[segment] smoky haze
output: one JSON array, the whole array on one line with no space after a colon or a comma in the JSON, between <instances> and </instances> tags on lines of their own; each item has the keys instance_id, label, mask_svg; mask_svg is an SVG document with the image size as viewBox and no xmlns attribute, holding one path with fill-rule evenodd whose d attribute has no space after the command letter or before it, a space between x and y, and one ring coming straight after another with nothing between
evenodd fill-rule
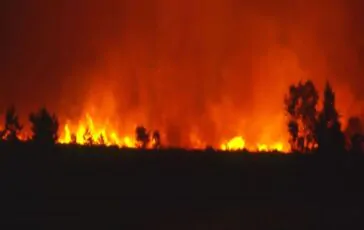
<instances>
[{"instance_id":1,"label":"smoky haze","mask_svg":"<svg viewBox=\"0 0 364 230\"><path fill-rule=\"evenodd\" d=\"M207 143L219 143L222 138L229 138L235 135L244 135L253 142L262 139L278 139L286 136L284 122L283 99L289 85L301 79L313 79L320 89L328 78L338 94L338 107L344 117L362 114L364 96L362 83L364 50L364 19L361 15L362 3L358 1L333 0L327 1L282 1L198 0L73 0L56 1L38 0L4 0L1 9L0 40L1 108L14 103L23 115L43 105L58 113L61 120L80 117L86 111L117 122L120 127L142 123L151 128L158 128L167 135L167 141L174 145L187 145L196 136Z\"/></svg>"}]
</instances>

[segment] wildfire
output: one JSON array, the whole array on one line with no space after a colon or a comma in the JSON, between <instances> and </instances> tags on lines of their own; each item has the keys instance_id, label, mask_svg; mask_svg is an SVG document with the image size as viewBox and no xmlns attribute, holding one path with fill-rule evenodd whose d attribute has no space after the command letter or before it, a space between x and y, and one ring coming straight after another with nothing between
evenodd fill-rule
<instances>
[{"instance_id":1,"label":"wildfire","mask_svg":"<svg viewBox=\"0 0 364 230\"><path fill-rule=\"evenodd\" d=\"M289 150L287 149L286 149L283 143L277 142L279 143L277 143L270 145L262 144L258 144L257 148L259 152L266 151L276 151L285 152Z\"/></svg>"},{"instance_id":2,"label":"wildfire","mask_svg":"<svg viewBox=\"0 0 364 230\"><path fill-rule=\"evenodd\" d=\"M241 150L245 148L245 142L243 138L239 136L240 137L236 137L227 142L228 143L223 144L220 146L221 150L226 151L228 150L231 151Z\"/></svg>"},{"instance_id":3,"label":"wildfire","mask_svg":"<svg viewBox=\"0 0 364 230\"><path fill-rule=\"evenodd\" d=\"M91 144L96 145L104 145L109 146L114 145L120 147L136 148L136 142L131 135L120 136L115 130L109 129L104 125L95 125L92 117L87 113L85 119L79 122L78 126L71 130L71 126L69 122L64 125L63 133L62 131L60 136L59 143L67 144L68 143L73 143L83 145Z\"/></svg>"},{"instance_id":4,"label":"wildfire","mask_svg":"<svg viewBox=\"0 0 364 230\"><path fill-rule=\"evenodd\" d=\"M71 122L67 122L64 126L59 139L59 143L67 144L71 143L83 145L101 145L112 146L112 145L120 147L135 148L138 146L135 138L135 134L122 135L113 129L102 124L96 124L90 115L86 114L85 118L79 122L76 126L72 126ZM263 152L272 151L289 152L289 147L282 142L276 142L252 145L248 145L245 139L241 136L237 136L226 141L217 148L223 151L236 151L245 149L253 151ZM194 141L192 144L195 149L202 149L206 147L201 141ZM191 136L191 140L198 140L192 133ZM152 142L151 147L153 144L153 139Z\"/></svg>"},{"instance_id":5,"label":"wildfire","mask_svg":"<svg viewBox=\"0 0 364 230\"><path fill-rule=\"evenodd\" d=\"M237 136L226 142L220 146L220 149L224 151L234 151L246 149L261 152L275 151L284 152L288 152L289 150L288 146L284 146L283 142L279 142L271 144L257 144L255 148L247 147L244 138L240 136Z\"/></svg>"}]
</instances>

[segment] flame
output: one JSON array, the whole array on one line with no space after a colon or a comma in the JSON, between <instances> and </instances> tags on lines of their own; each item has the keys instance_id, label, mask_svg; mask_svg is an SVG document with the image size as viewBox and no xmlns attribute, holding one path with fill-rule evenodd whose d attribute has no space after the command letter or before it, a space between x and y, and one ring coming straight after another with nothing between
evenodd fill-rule
<instances>
[{"instance_id":1,"label":"flame","mask_svg":"<svg viewBox=\"0 0 364 230\"><path fill-rule=\"evenodd\" d=\"M43 25L33 20L26 23L38 25L28 34L29 25L23 24L16 13L3 14L8 22L16 21L16 37L10 36L1 54L6 63L0 66L4 81L2 104L8 103L7 99L18 102L25 112L42 104L52 105L62 119L78 114L82 109L80 121L72 119L66 122L61 121L59 142L63 143L100 144L135 147L134 122L159 128L160 133L168 137L165 144L188 148L204 148L208 145L223 150L245 148L252 151L289 150L284 119L275 118L276 114L284 114L282 102L290 84L313 76L319 88L328 79L333 82L333 88L337 89L338 109L345 119L352 115L362 116L364 105L360 81L362 74L361 55L363 36L353 21L358 19L361 13L356 4L348 4L344 1L308 1L297 1L291 6L289 1L282 1L269 7L257 2L246 4L241 1L123 1L91 1L79 11L72 1L62 1L62 7L49 7L45 4L32 4L25 8L26 13L35 13L49 23ZM121 124L110 123L101 117L110 117L120 115ZM4 34L14 34L12 25L4 27ZM95 105L101 114L94 114L88 103ZM9 12L17 8L17 4L10 4L5 8ZM15 59L11 47L18 47ZM178 125L169 133L169 126ZM34 51L40 54L34 59ZM190 131L196 124L197 130ZM109 15L115 11L115 17ZM53 25L60 28L55 31ZM326 34L332 34L328 40ZM28 17L35 20L39 17Z\"/></svg>"},{"instance_id":2,"label":"flame","mask_svg":"<svg viewBox=\"0 0 364 230\"><path fill-rule=\"evenodd\" d=\"M59 143L66 144L73 143L83 145L91 144L96 145L103 145L110 146L114 145L119 147L136 148L136 141L132 137L132 135L118 135L118 133L112 129L103 124L97 124L96 126L94 121L90 114L86 113L85 118L79 122L77 126L72 126L76 128L71 129L71 122L67 122L64 126L59 139Z\"/></svg>"},{"instance_id":3,"label":"flame","mask_svg":"<svg viewBox=\"0 0 364 230\"><path fill-rule=\"evenodd\" d=\"M104 145L109 146L114 145L119 147L136 148L136 141L133 134L122 135L113 129L103 124L95 124L94 120L88 112L85 116L76 126L72 126L71 122L66 122L59 138L59 143L67 144L70 143L76 143L82 145L92 144L97 145ZM241 136L236 136L222 143L217 149L224 151L236 151L246 149L251 151L266 152L271 151L288 152L290 147L283 141L260 143L253 145L248 145L246 140ZM198 149L202 149L208 145L194 133L190 133L190 138L193 148ZM149 147L153 146L153 140Z\"/></svg>"},{"instance_id":4,"label":"flame","mask_svg":"<svg viewBox=\"0 0 364 230\"><path fill-rule=\"evenodd\" d=\"M59 131L59 136L58 143L65 144L94 145L116 146L122 148L122 147L131 148L137 148L137 143L134 130L129 128L128 132L123 132L118 129L116 125L106 119L101 119L96 116L92 116L88 112L77 122L68 119L61 127ZM237 151L245 149L249 151L264 152L277 151L285 153L288 153L290 150L288 142L282 137L275 141L272 140L269 135L263 135L255 145L254 141L246 139L244 135L239 135L218 143L208 143L199 136L195 130L189 134L190 147L194 149L204 149L209 146L224 151ZM18 134L18 138L23 141L28 140L30 136L26 129ZM152 148L154 145L156 140L152 138L147 148ZM0 125L0 130L4 130L4 125ZM271 133L271 130L266 130L267 133ZM130 123L128 127L132 127Z\"/></svg>"},{"instance_id":5,"label":"flame","mask_svg":"<svg viewBox=\"0 0 364 230\"><path fill-rule=\"evenodd\" d=\"M284 144L284 142L278 142L270 144L257 144L255 149L247 147L246 142L243 137L239 136L237 136L228 141L227 141L223 144L221 144L220 149L224 151L234 151L246 149L261 152L277 151L285 153L289 152L289 146Z\"/></svg>"},{"instance_id":6,"label":"flame","mask_svg":"<svg viewBox=\"0 0 364 230\"><path fill-rule=\"evenodd\" d=\"M289 150L287 146L286 148L283 143L279 142L275 143L271 145L263 144L258 144L257 146L257 150L260 152L277 151L282 152L287 152Z\"/></svg>"},{"instance_id":7,"label":"flame","mask_svg":"<svg viewBox=\"0 0 364 230\"><path fill-rule=\"evenodd\" d=\"M240 136L236 137L235 137L226 143L221 145L221 150L226 151L228 150L231 151L241 150L245 148L245 143L244 139Z\"/></svg>"}]
</instances>

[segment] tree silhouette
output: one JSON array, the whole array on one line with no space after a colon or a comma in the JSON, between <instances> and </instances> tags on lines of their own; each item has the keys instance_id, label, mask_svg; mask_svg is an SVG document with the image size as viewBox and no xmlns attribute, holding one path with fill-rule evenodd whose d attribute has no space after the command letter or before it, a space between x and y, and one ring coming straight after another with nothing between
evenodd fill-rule
<instances>
[{"instance_id":1,"label":"tree silhouette","mask_svg":"<svg viewBox=\"0 0 364 230\"><path fill-rule=\"evenodd\" d=\"M20 125L18 116L16 112L16 110L14 106L12 106L7 109L5 117L5 127L1 134L1 139L11 142L14 142L19 141L19 135L23 127L24 126Z\"/></svg>"},{"instance_id":2,"label":"tree silhouette","mask_svg":"<svg viewBox=\"0 0 364 230\"><path fill-rule=\"evenodd\" d=\"M149 134L146 129L146 128L142 126L138 126L136 129L136 138L138 147L141 148L145 149L148 145L150 140Z\"/></svg>"},{"instance_id":3,"label":"tree silhouette","mask_svg":"<svg viewBox=\"0 0 364 230\"><path fill-rule=\"evenodd\" d=\"M161 145L160 134L158 130L155 130L152 135L153 144L153 148L157 149L161 147Z\"/></svg>"},{"instance_id":4,"label":"tree silhouette","mask_svg":"<svg viewBox=\"0 0 364 230\"><path fill-rule=\"evenodd\" d=\"M311 149L313 149L316 143L315 130L316 118L317 112L316 107L319 99L317 91L312 81L307 81L304 83L300 82L296 85L290 85L288 96L287 94L284 101L285 103L285 109L287 113L288 117L288 130L290 134L290 139L291 149L294 151L300 151L305 152Z\"/></svg>"},{"instance_id":5,"label":"tree silhouette","mask_svg":"<svg viewBox=\"0 0 364 230\"><path fill-rule=\"evenodd\" d=\"M58 138L58 131L59 125L57 117L53 114L52 116L44 107L37 112L35 113L31 113L29 117L29 120L31 124L31 129L33 134L32 139L35 142L41 144L55 144Z\"/></svg>"},{"instance_id":6,"label":"tree silhouette","mask_svg":"<svg viewBox=\"0 0 364 230\"><path fill-rule=\"evenodd\" d=\"M320 153L328 153L332 151L337 152L343 152L345 149L345 137L341 129L341 124L339 120L339 115L335 107L335 94L332 89L329 83L326 83L324 92L324 96L323 107L318 116L316 131L317 141L318 145L318 149Z\"/></svg>"}]
</instances>

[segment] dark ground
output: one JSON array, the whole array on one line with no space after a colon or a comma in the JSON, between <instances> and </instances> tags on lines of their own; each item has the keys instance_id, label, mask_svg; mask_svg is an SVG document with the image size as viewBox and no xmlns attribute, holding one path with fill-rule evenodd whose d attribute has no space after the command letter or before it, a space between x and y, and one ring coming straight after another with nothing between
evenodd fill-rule
<instances>
[{"instance_id":1,"label":"dark ground","mask_svg":"<svg viewBox=\"0 0 364 230\"><path fill-rule=\"evenodd\" d=\"M7 229L44 226L48 229L108 229L119 226L123 229L275 229L363 229L364 205L364 158L349 156L325 159L314 156L290 155L252 155L241 153L186 152L180 150L154 151L118 150L114 149L60 146L55 149L42 150L29 145L13 147L0 146L0 203L2 224L12 224Z\"/></svg>"}]
</instances>

